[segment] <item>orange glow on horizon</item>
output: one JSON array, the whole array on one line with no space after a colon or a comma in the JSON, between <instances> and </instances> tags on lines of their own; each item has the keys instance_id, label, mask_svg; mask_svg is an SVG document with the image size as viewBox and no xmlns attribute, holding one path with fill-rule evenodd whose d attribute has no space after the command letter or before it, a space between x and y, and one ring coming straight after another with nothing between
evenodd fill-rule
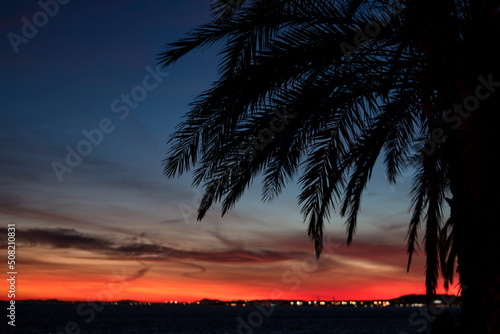
<instances>
[{"instance_id":1,"label":"orange glow on horizon","mask_svg":"<svg viewBox=\"0 0 500 334\"><path fill-rule=\"evenodd\" d=\"M314 290L292 291L285 286L280 286L266 290L264 289L257 290L233 285L232 287L230 282L217 284L202 284L195 287L190 283L182 282L170 282L163 280L141 280L133 283L112 281L105 283L79 281L67 282L57 282L49 278L40 278L35 281L20 281L16 300L40 299L38 300L57 299L63 301L87 301L91 300L104 301L135 300L145 302L152 302L161 303L172 300L183 302L194 302L205 298L225 301L240 300L264 300L268 299L303 300L380 300L391 299L410 294L425 294L424 284L410 283L403 283L396 285L377 284L373 282L370 286L366 286L359 289L336 291L334 287L327 285L318 287ZM455 288L450 290L446 293L456 295L459 291ZM438 289L437 294L445 294L444 289ZM40 286L52 288L40 290Z\"/></svg>"},{"instance_id":2,"label":"orange glow on horizon","mask_svg":"<svg viewBox=\"0 0 500 334\"><path fill-rule=\"evenodd\" d=\"M131 300L162 303L166 301L194 302L205 298L226 301L241 300L386 300L412 294L425 294L424 277L425 257L419 256L414 259L410 273L406 272L407 257L404 246L374 243L370 241L358 242L355 247L348 248L340 243L331 242L331 249L318 260L311 254L309 244L297 242L285 242L291 238L274 238L274 243L248 244L245 249L239 249L232 244L224 245L227 249L195 248L191 246L177 250L176 256L159 256L155 252L163 246L135 245L129 248L119 244L103 248L101 239L86 237L85 242L91 240L102 249L87 249L83 246L70 248L63 245L58 248L41 244L37 247L20 247L16 259L19 264L19 273L16 280L16 300L34 299L38 300L57 299L63 301L108 301ZM56 229L56 236L64 241L65 234ZM454 287L447 294L458 294L458 288ZM438 288L438 294L446 293L443 288ZM136 254L143 246L144 254Z\"/></svg>"}]
</instances>

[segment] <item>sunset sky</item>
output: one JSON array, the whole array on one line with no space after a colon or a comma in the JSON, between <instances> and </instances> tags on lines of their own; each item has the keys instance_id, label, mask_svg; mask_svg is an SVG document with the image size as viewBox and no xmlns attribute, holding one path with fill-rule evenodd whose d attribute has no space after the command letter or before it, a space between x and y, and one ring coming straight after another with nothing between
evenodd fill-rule
<instances>
[{"instance_id":1,"label":"sunset sky","mask_svg":"<svg viewBox=\"0 0 500 334\"><path fill-rule=\"evenodd\" d=\"M209 19L209 0L165 1L68 1L46 7L47 15L37 0L0 2L0 89L2 96L0 127L0 215L1 245L5 257L7 223L16 223L17 299L106 300L131 299L160 302L172 300L191 301L203 298L234 299L385 299L413 293L425 293L423 249L414 260L410 272L406 272L405 238L409 217L411 171L404 172L397 185L389 185L383 174L383 166L379 164L365 193L354 243L347 248L343 219L334 215L326 227L327 251L318 263L313 257L314 247L308 236L297 202L298 189L293 182L274 203L261 203L259 178L232 212L221 219L219 207L214 207L202 222L196 222L195 214L201 191L191 188L189 174L177 179L166 179L162 174L162 161L166 156L168 138L189 108L188 104L217 78L217 46L187 56L169 68L161 70L156 67L156 55L186 32ZM83 151L80 160L73 155ZM55 0L41 0L53 4Z\"/></svg>"}]
</instances>

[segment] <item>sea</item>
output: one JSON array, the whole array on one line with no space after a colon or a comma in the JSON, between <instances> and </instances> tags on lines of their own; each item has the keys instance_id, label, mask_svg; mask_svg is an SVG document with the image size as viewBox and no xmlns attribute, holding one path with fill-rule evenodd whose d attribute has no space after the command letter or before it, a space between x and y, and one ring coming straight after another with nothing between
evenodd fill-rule
<instances>
[{"instance_id":1,"label":"sea","mask_svg":"<svg viewBox=\"0 0 500 334\"><path fill-rule=\"evenodd\" d=\"M46 303L16 303L15 326L8 325L9 318L4 315L1 333L92 334L116 333L123 334L141 333L162 334L170 333L227 334L249 334L266 333L271 334L294 333L369 334L420 334L429 332L432 315L428 313L426 308L418 307L390 307L380 308L348 307L332 307L240 306L164 305L121 305L85 303L52 304ZM454 316L460 312L457 308L443 308L439 313L449 313ZM7 303L0 303L5 315Z\"/></svg>"}]
</instances>

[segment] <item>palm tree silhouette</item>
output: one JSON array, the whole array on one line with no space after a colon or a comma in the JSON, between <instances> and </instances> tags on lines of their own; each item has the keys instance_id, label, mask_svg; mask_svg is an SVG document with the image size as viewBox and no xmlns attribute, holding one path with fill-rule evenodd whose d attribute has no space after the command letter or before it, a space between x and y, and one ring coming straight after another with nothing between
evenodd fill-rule
<instances>
[{"instance_id":1,"label":"palm tree silhouette","mask_svg":"<svg viewBox=\"0 0 500 334\"><path fill-rule=\"evenodd\" d=\"M171 138L172 145L165 163L165 176L172 177L194 168L193 186L204 186L204 195L197 216L201 220L214 201L222 203L222 216L233 207L253 178L260 173L264 175L262 196L264 200L274 199L294 174L301 173L299 203L318 257L322 251L324 222L336 208L346 219L348 245L352 242L363 192L378 158L383 156L388 180L394 183L404 167L411 166L416 169L412 192L412 215L407 236L408 270L417 245L419 225L425 224L426 284L428 297L434 295L440 270L447 286L452 283L457 260L463 302L462 330L466 333L500 333L500 297L499 218L497 209L499 182L493 160L498 149L496 132L500 102L500 32L499 1L438 1L420 0L395 2L358 0L331 1L297 0L215 0L212 6L213 16L210 22L195 29L159 55L160 64L167 66L194 49L219 43L223 45L219 79L192 103L192 109ZM447 199L450 206L450 219L445 223L442 210Z\"/></svg>"}]
</instances>

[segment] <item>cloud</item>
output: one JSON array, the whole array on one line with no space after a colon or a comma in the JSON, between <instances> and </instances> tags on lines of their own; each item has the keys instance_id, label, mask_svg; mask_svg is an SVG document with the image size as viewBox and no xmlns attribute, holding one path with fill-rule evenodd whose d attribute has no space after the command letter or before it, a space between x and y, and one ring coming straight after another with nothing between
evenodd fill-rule
<instances>
[{"instance_id":1,"label":"cloud","mask_svg":"<svg viewBox=\"0 0 500 334\"><path fill-rule=\"evenodd\" d=\"M185 225L186 221L182 218L174 218L172 219L168 219L161 222L160 223L160 224L164 224L168 225L171 224L175 224L184 223Z\"/></svg>"},{"instance_id":2,"label":"cloud","mask_svg":"<svg viewBox=\"0 0 500 334\"><path fill-rule=\"evenodd\" d=\"M404 229L408 228L408 224L405 224L395 223L389 225L381 226L378 228L382 231L387 232L403 229Z\"/></svg>"},{"instance_id":3,"label":"cloud","mask_svg":"<svg viewBox=\"0 0 500 334\"><path fill-rule=\"evenodd\" d=\"M74 229L61 228L45 229L17 229L16 234L29 241L29 245L33 247L45 246L62 249L71 248L77 250L84 250L93 252L97 258L106 258L118 260L154 260L177 261L187 259L216 263L255 263L283 261L295 258L302 255L302 252L276 251L266 249L253 251L247 250L242 247L234 248L227 248L223 250L189 250L171 247L154 243L132 242L117 238L112 239L81 232ZM5 239L0 244L3 248L7 247ZM235 244L227 241L228 246ZM5 227L1 232L6 233Z\"/></svg>"},{"instance_id":4,"label":"cloud","mask_svg":"<svg viewBox=\"0 0 500 334\"><path fill-rule=\"evenodd\" d=\"M223 236L220 232L216 231L214 231L208 232L218 239L218 240L222 242L222 244L233 249L237 249L242 250L244 249L243 243L240 241L231 240L228 238Z\"/></svg>"},{"instance_id":5,"label":"cloud","mask_svg":"<svg viewBox=\"0 0 500 334\"><path fill-rule=\"evenodd\" d=\"M198 275L206 272L207 270L206 268L200 265L192 263L184 262L178 262L178 263L196 268L198 270L194 272L189 272L181 274L185 277L196 278L196 275Z\"/></svg>"},{"instance_id":6,"label":"cloud","mask_svg":"<svg viewBox=\"0 0 500 334\"><path fill-rule=\"evenodd\" d=\"M145 268L140 269L133 274L131 275L129 275L122 279L118 279L113 282L116 282L120 283L123 282L129 282L137 279L143 276L148 272L151 267L144 263L145 262L137 261Z\"/></svg>"},{"instance_id":7,"label":"cloud","mask_svg":"<svg viewBox=\"0 0 500 334\"><path fill-rule=\"evenodd\" d=\"M57 229L27 229L29 230L19 229L16 230L16 237L29 241L27 246L36 247L43 245L49 246L55 248L71 248L85 250L100 250L108 248L112 246L112 242L104 239L91 236L72 229L55 228ZM6 228L1 231L6 233Z\"/></svg>"}]
</instances>

